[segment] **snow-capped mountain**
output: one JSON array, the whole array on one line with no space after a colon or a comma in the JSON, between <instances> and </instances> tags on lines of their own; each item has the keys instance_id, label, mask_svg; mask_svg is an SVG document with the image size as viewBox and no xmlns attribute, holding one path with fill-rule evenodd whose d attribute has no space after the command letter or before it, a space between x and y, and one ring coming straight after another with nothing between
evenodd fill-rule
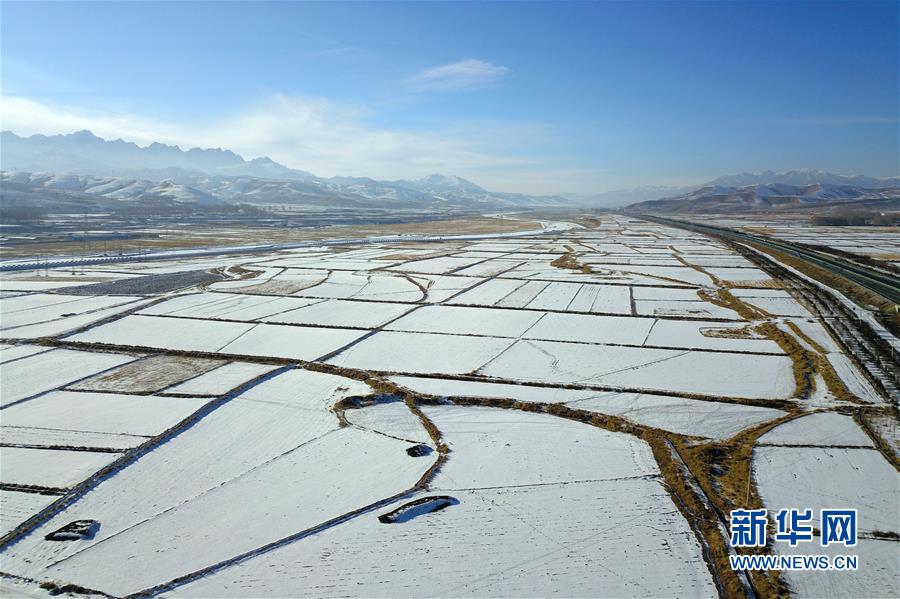
<instances>
[{"instance_id":1,"label":"snow-capped mountain","mask_svg":"<svg viewBox=\"0 0 900 599\"><path fill-rule=\"evenodd\" d=\"M766 210L779 210L824 205L836 202L870 199L887 199L900 198L900 187L889 187L873 188L848 185L821 183L801 186L784 184L750 185L741 187L717 185L709 185L684 194L666 198L641 202L628 206L628 210L637 211L659 211L673 213L721 213Z\"/></svg>"},{"instance_id":2,"label":"snow-capped mountain","mask_svg":"<svg viewBox=\"0 0 900 599\"><path fill-rule=\"evenodd\" d=\"M64 135L22 137L4 130L0 136L0 168L22 174L38 173L34 180L16 179L20 185L98 196L110 199L139 199L164 193L183 202L278 203L342 207L393 206L406 208L431 207L495 209L566 205L564 198L488 191L472 182L456 176L432 174L417 180L382 181L361 177L322 178L305 171L289 168L266 157L247 160L229 150L195 148L185 151L176 146L154 143L144 147L122 140L106 141L87 131ZM13 176L4 176L3 182L13 183ZM132 190L138 195L121 197Z\"/></svg>"},{"instance_id":3,"label":"snow-capped mountain","mask_svg":"<svg viewBox=\"0 0 900 599\"><path fill-rule=\"evenodd\" d=\"M684 187L658 186L643 186L617 190L590 195L564 194L568 198L577 203L592 206L620 207L643 201L661 199L669 199L709 188L720 190L743 188L753 186L770 186L768 190L759 187L758 192L763 197L777 195L778 185L805 187L821 184L869 189L900 187L900 178L879 178L862 175L842 175L820 170L807 169L782 172L768 171L722 176L701 185Z\"/></svg>"},{"instance_id":4,"label":"snow-capped mountain","mask_svg":"<svg viewBox=\"0 0 900 599\"><path fill-rule=\"evenodd\" d=\"M189 204L201 206L211 206L223 204L222 200L205 191L169 180L160 182L112 177L99 177L64 174L16 172L0 172L0 181L4 192L15 191L22 193L36 193L42 191L54 192L53 198L57 201L70 195L83 199L92 197L127 202L165 201L180 204Z\"/></svg>"},{"instance_id":5,"label":"snow-capped mountain","mask_svg":"<svg viewBox=\"0 0 900 599\"><path fill-rule=\"evenodd\" d=\"M438 174L432 174L417 180L411 181L401 181L400 184L430 192L463 192L469 194L481 194L486 193L486 190L474 183L465 179L455 176L449 176Z\"/></svg>"},{"instance_id":6,"label":"snow-capped mountain","mask_svg":"<svg viewBox=\"0 0 900 599\"><path fill-rule=\"evenodd\" d=\"M852 186L864 188L872 188L895 187L900 186L900 178L878 178L861 175L842 175L820 170L810 169L796 170L779 173L770 170L757 173L744 173L719 177L705 185L712 186L743 187L753 185L761 185L782 184L798 186L805 186L817 184L826 184Z\"/></svg>"}]
</instances>

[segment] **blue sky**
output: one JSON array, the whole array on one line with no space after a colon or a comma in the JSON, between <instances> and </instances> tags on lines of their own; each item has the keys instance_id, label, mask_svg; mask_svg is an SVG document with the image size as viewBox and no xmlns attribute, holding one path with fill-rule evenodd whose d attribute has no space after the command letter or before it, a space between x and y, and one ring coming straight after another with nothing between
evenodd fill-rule
<instances>
[{"instance_id":1,"label":"blue sky","mask_svg":"<svg viewBox=\"0 0 900 599\"><path fill-rule=\"evenodd\" d=\"M855 2L471 3L3 2L0 7L3 128L22 134L67 132L87 128L104 137L230 148L249 157L267 155L290 166L325 175L361 175L379 178L417 177L435 171L464 176L493 189L539 193L592 192L646 184L689 184L733 172L809 168L881 176L898 175L898 111L900 107L900 4Z\"/></svg>"}]
</instances>

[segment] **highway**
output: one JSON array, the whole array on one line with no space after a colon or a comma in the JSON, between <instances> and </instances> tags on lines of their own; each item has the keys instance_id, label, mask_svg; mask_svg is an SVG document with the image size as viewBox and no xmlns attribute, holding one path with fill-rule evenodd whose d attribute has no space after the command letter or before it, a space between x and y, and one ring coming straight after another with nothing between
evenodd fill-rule
<instances>
[{"instance_id":1,"label":"highway","mask_svg":"<svg viewBox=\"0 0 900 599\"><path fill-rule=\"evenodd\" d=\"M637 216L643 219L661 224L677 227L726 238L734 241L758 244L790 255L843 277L886 299L896 305L900 305L900 277L887 272L871 268L820 252L802 247L792 243L754 234L738 231L731 229L642 214Z\"/></svg>"}]
</instances>

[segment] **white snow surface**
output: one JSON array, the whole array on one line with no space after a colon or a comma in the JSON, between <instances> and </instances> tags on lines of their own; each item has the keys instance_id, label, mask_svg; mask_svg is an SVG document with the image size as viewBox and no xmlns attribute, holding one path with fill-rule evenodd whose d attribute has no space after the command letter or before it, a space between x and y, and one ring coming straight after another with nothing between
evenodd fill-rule
<instances>
[{"instance_id":1,"label":"white snow surface","mask_svg":"<svg viewBox=\"0 0 900 599\"><path fill-rule=\"evenodd\" d=\"M117 454L111 453L78 452L50 449L39 449L12 447L0 447L0 482L5 484L28 485L35 485L47 487L66 488L78 483L117 458Z\"/></svg>"},{"instance_id":2,"label":"white snow surface","mask_svg":"<svg viewBox=\"0 0 900 599\"><path fill-rule=\"evenodd\" d=\"M275 370L275 366L238 362L231 362L165 390L166 393L203 396L216 396L224 394L253 379Z\"/></svg>"},{"instance_id":3,"label":"white snow surface","mask_svg":"<svg viewBox=\"0 0 900 599\"><path fill-rule=\"evenodd\" d=\"M56 349L52 351L37 354L0 365L0 406L6 406L12 403L59 387L132 361L137 357L122 354L96 353L64 349Z\"/></svg>"},{"instance_id":4,"label":"white snow surface","mask_svg":"<svg viewBox=\"0 0 900 599\"><path fill-rule=\"evenodd\" d=\"M791 445L838 446L849 446L874 447L874 443L863 431L850 416L834 413L821 412L809 415L783 423L758 438L758 444Z\"/></svg>"},{"instance_id":5,"label":"white snow surface","mask_svg":"<svg viewBox=\"0 0 900 599\"><path fill-rule=\"evenodd\" d=\"M858 531L871 531L900 532L900 520L897 509L900 504L900 474L877 450L864 448L853 449L822 447L787 447L757 446L753 453L753 471L763 503L770 511L795 507L813 509L813 525L820 529L819 512L822 508L854 508L858 510Z\"/></svg>"},{"instance_id":6,"label":"white snow surface","mask_svg":"<svg viewBox=\"0 0 900 599\"><path fill-rule=\"evenodd\" d=\"M55 391L4 410L2 418L3 426L27 427L95 433L106 433L151 436L158 434L189 415L204 404L206 400L85 392Z\"/></svg>"},{"instance_id":7,"label":"white snow surface","mask_svg":"<svg viewBox=\"0 0 900 599\"><path fill-rule=\"evenodd\" d=\"M552 383L575 383L633 388L767 399L787 398L792 392L794 386L790 359L783 356L755 355L687 351L681 350L602 346L555 342L521 340L478 371L486 376Z\"/></svg>"},{"instance_id":8,"label":"white snow surface","mask_svg":"<svg viewBox=\"0 0 900 599\"><path fill-rule=\"evenodd\" d=\"M384 331L375 334L327 361L334 365L361 369L399 372L461 374L476 370L512 344L510 339L483 337L469 337L423 333L411 333Z\"/></svg>"},{"instance_id":9,"label":"white snow surface","mask_svg":"<svg viewBox=\"0 0 900 599\"><path fill-rule=\"evenodd\" d=\"M641 440L549 416L485 408L448 406L425 408L453 448L447 463L435 477L433 493L416 495L449 494L460 504L398 524L382 525L373 514L365 514L315 535L222 570L174 590L176 597L240 596L250 585L258 596L285 596L300 587L317 596L481 596L504 597L537 596L705 596L716 592L692 533L658 480L656 467L648 448ZM405 499L378 511L383 514L404 503ZM659 543L659 531L665 531L666 544Z\"/></svg>"},{"instance_id":10,"label":"white snow surface","mask_svg":"<svg viewBox=\"0 0 900 599\"><path fill-rule=\"evenodd\" d=\"M394 376L391 381L414 392L442 397L464 397L505 398L523 402L564 403L573 408L622 417L638 424L690 436L718 439L726 439L749 427L781 417L785 412L775 409L719 402L695 400L669 396L622 392L579 390L418 377Z\"/></svg>"}]
</instances>

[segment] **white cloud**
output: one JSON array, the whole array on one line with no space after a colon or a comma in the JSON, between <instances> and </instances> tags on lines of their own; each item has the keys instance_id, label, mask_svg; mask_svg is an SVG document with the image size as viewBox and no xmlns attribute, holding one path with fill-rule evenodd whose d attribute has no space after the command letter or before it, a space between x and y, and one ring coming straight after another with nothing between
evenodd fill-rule
<instances>
[{"instance_id":1,"label":"white cloud","mask_svg":"<svg viewBox=\"0 0 900 599\"><path fill-rule=\"evenodd\" d=\"M509 73L509 68L479 59L466 59L456 62L429 68L422 71L410 78L411 87L418 91L459 91L483 88L497 82Z\"/></svg>"},{"instance_id":2,"label":"white cloud","mask_svg":"<svg viewBox=\"0 0 900 599\"><path fill-rule=\"evenodd\" d=\"M274 95L241 113L203 123L177 123L127 114L104 112L70 106L55 106L20 97L0 96L1 127L21 135L70 133L84 128L105 139L120 138L143 145L159 142L185 147L219 147L233 150L247 158L267 156L290 167L306 170L321 176L349 175L388 179L413 178L436 172L470 177L490 189L528 193L552 193L561 189L569 189L590 178L587 173L562 172L540 156L522 154L521 147L541 147L541 140L553 139L553 130L539 123L492 121L449 125L441 130L415 131L371 126L366 120L371 116L365 108L318 99Z\"/></svg>"},{"instance_id":3,"label":"white cloud","mask_svg":"<svg viewBox=\"0 0 900 599\"><path fill-rule=\"evenodd\" d=\"M144 145L157 141L163 143L182 143L186 142L182 129L163 122L129 115L107 113L69 106L52 106L25 98L5 95L0 97L0 124L4 130L11 130L20 135L67 133L87 129L99 136L109 139L121 138Z\"/></svg>"}]
</instances>

